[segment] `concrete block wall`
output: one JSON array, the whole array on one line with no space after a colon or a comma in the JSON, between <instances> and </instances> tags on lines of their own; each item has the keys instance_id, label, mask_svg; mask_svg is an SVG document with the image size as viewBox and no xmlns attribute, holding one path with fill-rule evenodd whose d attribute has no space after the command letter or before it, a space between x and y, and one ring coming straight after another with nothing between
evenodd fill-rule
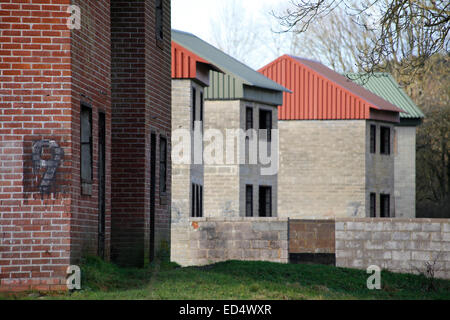
<instances>
[{"instance_id":1,"label":"concrete block wall","mask_svg":"<svg viewBox=\"0 0 450 320\"><path fill-rule=\"evenodd\" d=\"M437 266L436 277L450 279L450 219L395 219L391 218L377 219L364 218L362 219L336 219L336 266L343 267L365 269L371 265L376 265L383 269L387 269L394 272L417 273L417 269L424 271L426 262L432 262L436 259Z\"/></svg>"},{"instance_id":2,"label":"concrete block wall","mask_svg":"<svg viewBox=\"0 0 450 320\"><path fill-rule=\"evenodd\" d=\"M224 138L222 164L204 164L204 200L205 216L214 217L236 217L245 216L245 188L246 184L253 185L253 216L257 216L259 208L259 186L272 186L272 217L277 216L278 204L278 171L271 175L261 175L261 168L268 167L260 164L238 164L238 144L236 138L234 145L234 155L226 154L226 146L227 130L245 129L246 108L250 106L253 110L253 129L259 130L259 110L272 110L272 129L278 129L278 116L277 109L272 106L243 100L221 101L206 100L205 105L205 130L212 129L220 131ZM205 135L204 154L210 154L210 143ZM232 164L227 163L227 156L233 159Z\"/></svg>"},{"instance_id":3,"label":"concrete block wall","mask_svg":"<svg viewBox=\"0 0 450 320\"><path fill-rule=\"evenodd\" d=\"M182 129L190 132L190 150L182 152L190 152L190 163L180 163L173 160L172 167L172 204L171 208L172 214L172 219L176 221L182 216L189 217L192 211L192 183L204 186L203 178L204 174L203 165L199 164L194 164L194 133L192 129L193 110L192 105L193 101L192 96L194 87L196 90L196 119L200 119L201 105L201 94L203 93L204 87L197 82L190 79L172 79L172 131ZM173 157L184 157L179 148L183 146L182 141L176 141L177 137L172 136Z\"/></svg>"},{"instance_id":4,"label":"concrete block wall","mask_svg":"<svg viewBox=\"0 0 450 320\"><path fill-rule=\"evenodd\" d=\"M172 224L171 260L183 266L204 265L229 260L254 260L288 263L288 219L268 218L193 218Z\"/></svg>"},{"instance_id":5,"label":"concrete block wall","mask_svg":"<svg viewBox=\"0 0 450 320\"><path fill-rule=\"evenodd\" d=\"M394 178L395 174L394 161L394 125L384 122L366 121L366 174L365 178L366 186L366 193L365 195L366 199L365 214L359 216L363 217L370 217L370 193L376 193L376 216L380 218L380 194L390 194L390 217L396 217L395 208L396 200L394 190ZM390 154L380 154L381 138L380 133L381 131L381 127L386 127L390 128ZM376 125L376 153L370 153L370 129L371 125Z\"/></svg>"},{"instance_id":6,"label":"concrete block wall","mask_svg":"<svg viewBox=\"0 0 450 320\"><path fill-rule=\"evenodd\" d=\"M395 187L395 211L396 217L407 218L414 218L416 215L416 126L399 126L395 128L396 133L394 145Z\"/></svg>"},{"instance_id":7,"label":"concrete block wall","mask_svg":"<svg viewBox=\"0 0 450 320\"><path fill-rule=\"evenodd\" d=\"M239 167L235 164L225 164L226 147L224 142L223 149L223 157L220 161L224 164L204 164L204 214L208 217L239 217ZM236 129L240 126L240 100L228 101L209 101L208 99L205 103L204 115L205 127L204 125L205 133L207 129L218 130L222 133L225 139L226 135L225 128ZM211 154L210 144L208 136L205 136L204 150L204 154Z\"/></svg>"},{"instance_id":8,"label":"concrete block wall","mask_svg":"<svg viewBox=\"0 0 450 320\"><path fill-rule=\"evenodd\" d=\"M280 141L280 170L278 176L279 205L278 210L279 217L288 217L298 219L307 219L360 216L364 218L366 214L365 207L366 201L365 178L366 174L365 161L366 139L366 120L343 120L341 121L279 121Z\"/></svg>"}]
</instances>

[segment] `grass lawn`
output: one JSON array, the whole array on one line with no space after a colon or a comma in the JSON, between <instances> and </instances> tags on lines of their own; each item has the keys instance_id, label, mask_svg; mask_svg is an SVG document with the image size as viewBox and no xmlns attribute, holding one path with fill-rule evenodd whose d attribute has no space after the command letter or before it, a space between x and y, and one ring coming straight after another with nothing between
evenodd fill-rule
<instances>
[{"instance_id":1,"label":"grass lawn","mask_svg":"<svg viewBox=\"0 0 450 320\"><path fill-rule=\"evenodd\" d=\"M72 293L45 295L37 293L29 293L1 297L11 299L167 299L171 300L194 299L214 300L219 299L248 299L253 300L298 299L450 299L450 281L436 279L436 290L431 292L426 291L427 280L422 276L392 273L383 271L381 275L382 290L368 290L365 284L369 275L364 271L320 265L276 264L278 263L230 261L204 267L181 268L175 264L167 262L161 262L142 269L130 268L120 268L110 263L106 263L96 258L88 258L81 267L82 273L82 290Z\"/></svg>"}]
</instances>

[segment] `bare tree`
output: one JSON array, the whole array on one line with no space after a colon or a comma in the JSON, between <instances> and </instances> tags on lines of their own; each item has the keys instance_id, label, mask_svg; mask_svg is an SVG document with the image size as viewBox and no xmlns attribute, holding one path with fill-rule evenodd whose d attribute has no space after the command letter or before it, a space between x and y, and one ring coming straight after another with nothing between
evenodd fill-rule
<instances>
[{"instance_id":1,"label":"bare tree","mask_svg":"<svg viewBox=\"0 0 450 320\"><path fill-rule=\"evenodd\" d=\"M258 32L258 24L252 16L252 15L248 13L242 3L236 0L228 0L222 2L219 17L215 17L211 19L212 41L218 48L241 62L248 64L252 63L253 52L254 54L260 45L260 38Z\"/></svg>"},{"instance_id":2,"label":"bare tree","mask_svg":"<svg viewBox=\"0 0 450 320\"><path fill-rule=\"evenodd\" d=\"M370 47L370 43L376 36L374 32L363 28L350 16L346 14L344 8L338 7L326 16L318 18L310 24L308 32L302 33L293 33L291 52L296 55L311 57L322 62L338 72L360 71L358 67L359 53L363 52L367 53Z\"/></svg>"},{"instance_id":3,"label":"bare tree","mask_svg":"<svg viewBox=\"0 0 450 320\"><path fill-rule=\"evenodd\" d=\"M293 32L299 34L309 31L316 21L326 19L336 10L342 10L352 21L353 25L374 36L369 38L367 46L358 49L357 69L368 73L372 73L377 70L390 70L395 69L397 73L411 75L422 71L427 59L437 53L449 53L450 5L449 0L368 0L360 2L341 0L315 0L311 1L299 0L291 0L291 7L280 14L272 13L278 19L282 28L282 32ZM340 37L341 30L333 30L336 37Z\"/></svg>"}]
</instances>

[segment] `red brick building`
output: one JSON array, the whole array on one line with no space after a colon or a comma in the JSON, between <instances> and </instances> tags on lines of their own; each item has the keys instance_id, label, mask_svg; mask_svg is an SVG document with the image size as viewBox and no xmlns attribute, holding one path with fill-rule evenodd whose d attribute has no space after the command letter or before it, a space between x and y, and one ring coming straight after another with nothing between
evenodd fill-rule
<instances>
[{"instance_id":1,"label":"red brick building","mask_svg":"<svg viewBox=\"0 0 450 320\"><path fill-rule=\"evenodd\" d=\"M8 0L0 2L0 279L0 291L39 289L45 290L66 289L66 270L69 265L76 264L87 254L98 255L122 264L142 265L169 241L170 165L170 71L170 1L130 0L125 1L107 0ZM70 4L80 11L80 28L71 29L68 24L77 12L68 10Z\"/></svg>"}]
</instances>

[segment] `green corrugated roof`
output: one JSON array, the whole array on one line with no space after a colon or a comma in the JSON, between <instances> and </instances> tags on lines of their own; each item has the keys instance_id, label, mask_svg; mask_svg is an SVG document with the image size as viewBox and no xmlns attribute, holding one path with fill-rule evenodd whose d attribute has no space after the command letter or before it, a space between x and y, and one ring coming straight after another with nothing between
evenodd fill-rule
<instances>
[{"instance_id":1,"label":"green corrugated roof","mask_svg":"<svg viewBox=\"0 0 450 320\"><path fill-rule=\"evenodd\" d=\"M345 75L350 79L368 90L407 112L408 113L400 113L400 118L405 119L424 118L424 114L399 85L392 76L390 73L375 73L369 77L362 74L354 73L349 73Z\"/></svg>"},{"instance_id":2,"label":"green corrugated roof","mask_svg":"<svg viewBox=\"0 0 450 320\"><path fill-rule=\"evenodd\" d=\"M210 86L205 91L205 99L237 99L246 98L261 102L265 102L273 104L282 104L282 92L290 92L290 91L256 71L194 35L194 34L172 29L172 40L223 70L225 74L213 71L211 71ZM246 92L246 86L250 86L260 90L261 95L255 99L254 90ZM279 92L279 95L274 96L273 91Z\"/></svg>"}]
</instances>

